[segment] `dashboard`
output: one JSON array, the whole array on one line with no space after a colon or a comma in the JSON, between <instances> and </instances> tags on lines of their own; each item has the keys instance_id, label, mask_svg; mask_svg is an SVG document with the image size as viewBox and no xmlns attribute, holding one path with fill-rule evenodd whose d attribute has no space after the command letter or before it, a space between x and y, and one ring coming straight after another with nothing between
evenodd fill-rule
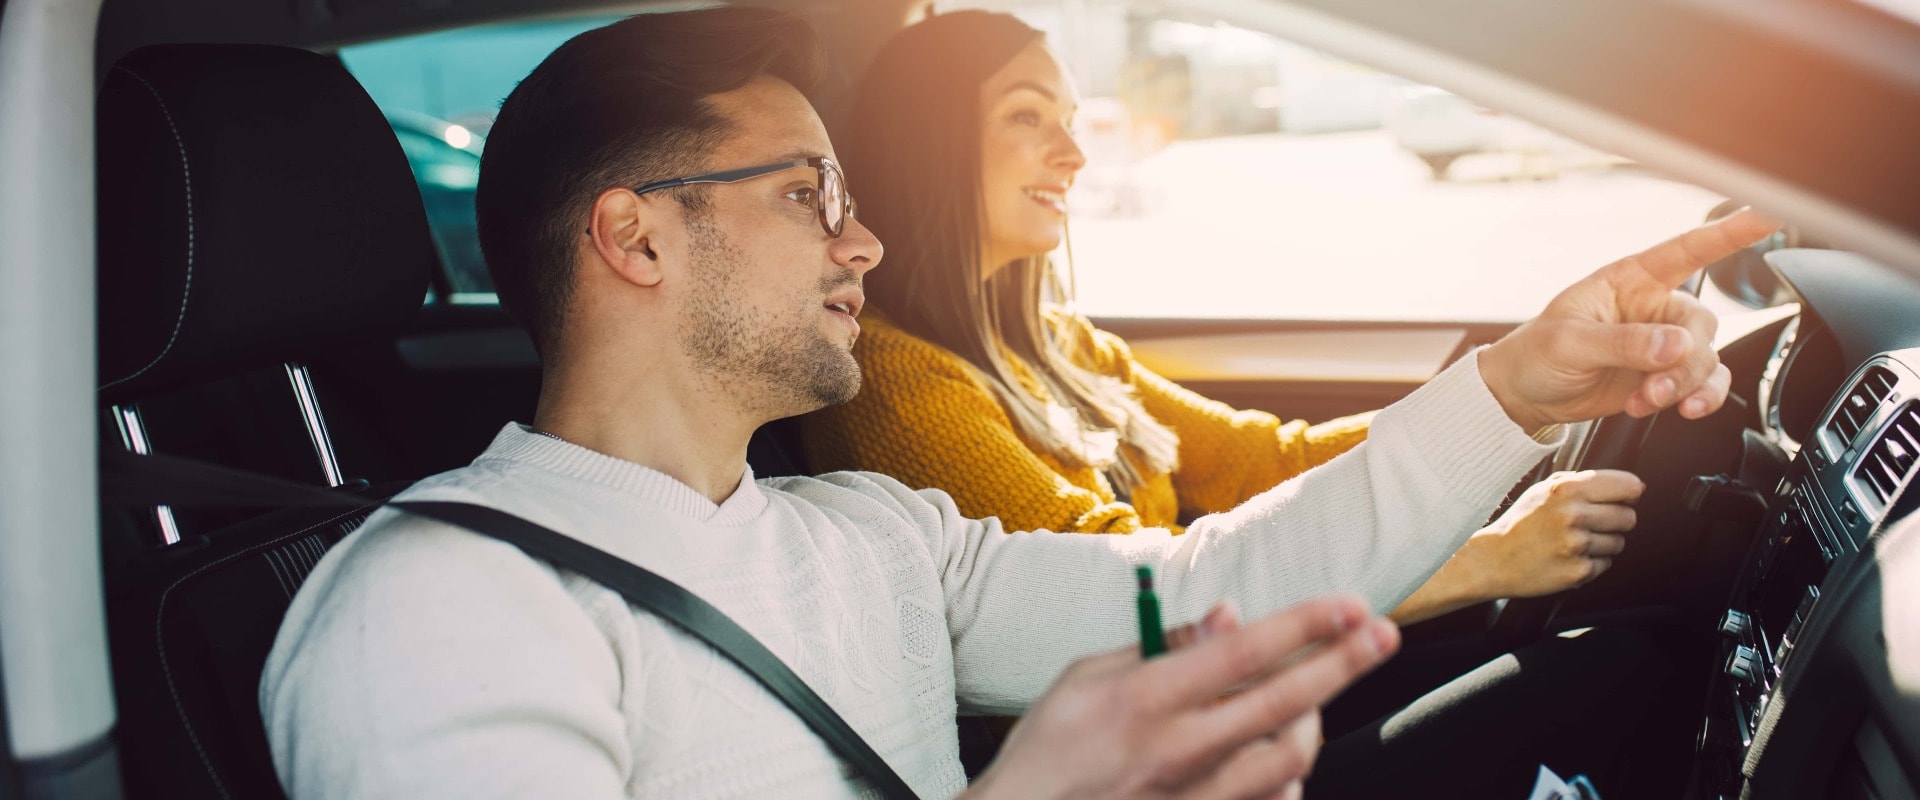
<instances>
[{"instance_id":1,"label":"dashboard","mask_svg":"<svg viewBox=\"0 0 1920 800\"><path fill-rule=\"evenodd\" d=\"M1715 667L1696 745L1695 794L1707 798L1812 797L1913 798L1920 759L1920 688L1889 680L1881 690L1861 670L1889 671L1893 643L1910 642L1920 631L1886 629L1887 607L1920 607L1920 586L1875 583L1880 601L1868 621L1878 633L1851 638L1834 633L1860 621L1858 589L1864 574L1884 568L1875 535L1900 521L1914 504L1914 492L1900 493L1915 477L1920 448L1920 285L1904 274L1847 252L1805 249L1770 252L1767 262L1801 302L1801 315L1781 332L1759 380L1760 432L1787 458L1784 476L1771 486L1748 486L1752 504L1765 506L1719 625Z\"/></svg>"}]
</instances>

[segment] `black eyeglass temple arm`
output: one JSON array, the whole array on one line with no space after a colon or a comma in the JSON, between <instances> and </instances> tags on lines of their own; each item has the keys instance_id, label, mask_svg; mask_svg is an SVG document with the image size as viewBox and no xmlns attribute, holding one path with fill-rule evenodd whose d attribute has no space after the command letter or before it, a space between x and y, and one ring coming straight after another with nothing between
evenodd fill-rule
<instances>
[{"instance_id":1,"label":"black eyeglass temple arm","mask_svg":"<svg viewBox=\"0 0 1920 800\"><path fill-rule=\"evenodd\" d=\"M638 187L634 190L637 194L688 185L713 183L718 184L737 182L784 170L802 166L813 166L811 159L807 159L724 171L663 181Z\"/></svg>"}]
</instances>

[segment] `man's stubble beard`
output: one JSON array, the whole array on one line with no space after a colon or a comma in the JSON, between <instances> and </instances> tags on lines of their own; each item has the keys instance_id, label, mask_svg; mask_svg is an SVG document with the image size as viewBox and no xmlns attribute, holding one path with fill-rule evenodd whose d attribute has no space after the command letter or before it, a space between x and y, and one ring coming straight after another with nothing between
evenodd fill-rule
<instances>
[{"instance_id":1,"label":"man's stubble beard","mask_svg":"<svg viewBox=\"0 0 1920 800\"><path fill-rule=\"evenodd\" d=\"M743 280L739 266L744 257L723 232L708 219L697 217L689 222L693 253L693 284L684 318L686 334L681 347L697 368L737 395L736 401L773 419L849 402L859 390L861 371L849 349L825 338L816 321L763 315L740 301L735 291ZM839 287L859 282L851 270L824 277L818 288L822 298Z\"/></svg>"}]
</instances>

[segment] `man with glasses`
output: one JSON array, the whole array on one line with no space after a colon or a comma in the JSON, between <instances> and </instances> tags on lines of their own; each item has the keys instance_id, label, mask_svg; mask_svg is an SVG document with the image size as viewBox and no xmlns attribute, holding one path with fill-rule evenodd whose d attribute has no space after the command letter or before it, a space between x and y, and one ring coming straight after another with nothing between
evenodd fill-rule
<instances>
[{"instance_id":1,"label":"man with glasses","mask_svg":"<svg viewBox=\"0 0 1920 800\"><path fill-rule=\"evenodd\" d=\"M1553 422L1695 399L1703 415L1721 403L1727 387L1694 309L1668 305L1668 284L1759 233L1755 222L1707 231L1568 291L1546 315L1381 414L1367 446L1233 511L1197 521L1182 538L1157 530L1124 537L1002 532L997 521L964 519L945 495L867 473L754 481L744 459L749 436L763 423L850 399L862 379L853 357L863 274L879 265L883 247L859 222L822 124L804 97L817 63L805 24L768 10L724 8L637 17L576 37L550 56L509 95L488 140L477 201L482 244L504 308L531 333L544 369L533 423L507 425L473 465L421 481L400 499L465 501L502 508L649 568L717 605L810 684L923 797L1295 797L1318 742L1316 707L1395 649L1398 635L1356 599L1309 599L1333 591L1358 591L1373 608L1391 608L1452 552L1497 497L1551 449L1531 434ZM290 797L851 797L862 788L793 713L723 657L603 587L473 533L384 510L329 553L297 594L269 660L259 693L276 768ZM1154 565L1171 619L1201 621L1174 634L1175 653L1143 663L1133 602L1133 565ZM995 763L969 788L957 757L955 714L1026 713ZM1241 627L1225 597L1258 619Z\"/></svg>"}]
</instances>

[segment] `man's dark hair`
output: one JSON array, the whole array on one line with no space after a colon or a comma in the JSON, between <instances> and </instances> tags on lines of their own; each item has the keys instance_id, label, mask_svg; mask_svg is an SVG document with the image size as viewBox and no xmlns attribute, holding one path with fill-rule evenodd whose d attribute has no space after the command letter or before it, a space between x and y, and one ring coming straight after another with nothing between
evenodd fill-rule
<instances>
[{"instance_id":1,"label":"man's dark hair","mask_svg":"<svg viewBox=\"0 0 1920 800\"><path fill-rule=\"evenodd\" d=\"M578 35L554 51L506 97L485 145L476 200L480 244L502 306L532 337L537 350L551 358L574 287L574 254L594 199L607 188L637 186L701 171L708 153L732 132L732 123L706 103L707 96L740 88L762 74L784 79L804 93L813 90L822 56L811 26L794 16L761 8L723 7L676 13L642 14ZM691 214L704 212L706 195L698 188L669 190Z\"/></svg>"}]
</instances>

